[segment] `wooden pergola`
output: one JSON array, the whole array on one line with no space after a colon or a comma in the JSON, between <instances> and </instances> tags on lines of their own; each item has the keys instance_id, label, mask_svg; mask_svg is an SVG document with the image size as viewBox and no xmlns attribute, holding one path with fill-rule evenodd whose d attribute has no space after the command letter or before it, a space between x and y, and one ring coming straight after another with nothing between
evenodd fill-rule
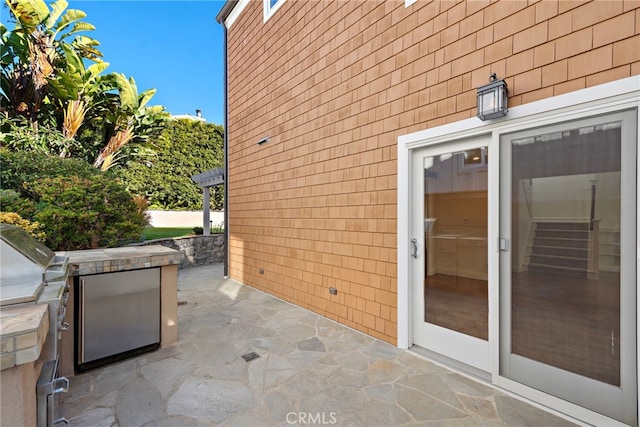
<instances>
[{"instance_id":1,"label":"wooden pergola","mask_svg":"<svg viewBox=\"0 0 640 427\"><path fill-rule=\"evenodd\" d=\"M203 189L203 235L210 235L210 188L213 187L224 184L225 178L224 168L216 168L192 176L191 179ZM226 224L224 224L224 225L226 229Z\"/></svg>"}]
</instances>

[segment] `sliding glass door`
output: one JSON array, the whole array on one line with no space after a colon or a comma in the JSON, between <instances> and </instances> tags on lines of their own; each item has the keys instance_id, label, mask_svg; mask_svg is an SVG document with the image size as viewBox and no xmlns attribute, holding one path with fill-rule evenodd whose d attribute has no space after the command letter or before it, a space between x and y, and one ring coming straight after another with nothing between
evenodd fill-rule
<instances>
[{"instance_id":1,"label":"sliding glass door","mask_svg":"<svg viewBox=\"0 0 640 427\"><path fill-rule=\"evenodd\" d=\"M633 113L620 113L531 130L502 135L500 139L500 339L500 375L533 388L627 423L635 424L637 419L636 360L636 157L636 126Z\"/></svg>"},{"instance_id":2,"label":"sliding glass door","mask_svg":"<svg viewBox=\"0 0 640 427\"><path fill-rule=\"evenodd\" d=\"M488 336L488 267L487 260L488 164L490 157L488 149L489 137L477 137L469 140L418 150L413 155L413 226L412 253L415 265L413 281L414 306L413 311L414 344L446 357L487 372L490 368Z\"/></svg>"}]
</instances>

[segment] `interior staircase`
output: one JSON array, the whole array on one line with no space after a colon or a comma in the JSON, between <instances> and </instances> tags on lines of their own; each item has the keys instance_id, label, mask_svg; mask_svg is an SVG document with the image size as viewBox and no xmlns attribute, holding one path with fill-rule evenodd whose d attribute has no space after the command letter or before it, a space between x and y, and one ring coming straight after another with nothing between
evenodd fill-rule
<instances>
[{"instance_id":1,"label":"interior staircase","mask_svg":"<svg viewBox=\"0 0 640 427\"><path fill-rule=\"evenodd\" d=\"M588 222L535 222L532 227L532 232L528 249L528 271L537 273L550 274L560 274L566 276L585 278L589 276L590 242L590 229Z\"/></svg>"}]
</instances>

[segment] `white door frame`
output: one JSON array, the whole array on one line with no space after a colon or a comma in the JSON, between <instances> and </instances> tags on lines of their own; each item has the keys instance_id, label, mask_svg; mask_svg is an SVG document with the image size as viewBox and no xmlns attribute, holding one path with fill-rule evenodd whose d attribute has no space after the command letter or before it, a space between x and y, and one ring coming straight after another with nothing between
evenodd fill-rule
<instances>
[{"instance_id":1,"label":"white door frame","mask_svg":"<svg viewBox=\"0 0 640 427\"><path fill-rule=\"evenodd\" d=\"M412 264L410 254L411 219L412 153L414 149L483 135L491 134L491 147L498 147L500 134L628 109L640 109L640 76L635 76L511 108L506 118L487 122L472 118L398 137L397 228L397 284L398 317L397 346L406 350L413 345L411 290ZM492 159L488 172L489 198L488 202L489 216L488 232L489 304L489 335L491 354L491 381L495 385L517 393L537 402L553 408L590 423L612 425L612 420L583 408L521 385L499 375L499 312L498 289L499 279L498 240L498 179L499 150L490 148ZM640 249L636 266L636 282L639 283L640 259ZM640 223L640 197L637 197L638 209L637 223ZM636 306L640 308L640 292L638 292ZM640 226L635 240L640 243ZM640 316L636 316L638 324L637 330L640 331ZM640 352L636 352L640 366ZM636 121L640 129L640 120Z\"/></svg>"},{"instance_id":2,"label":"white door frame","mask_svg":"<svg viewBox=\"0 0 640 427\"><path fill-rule=\"evenodd\" d=\"M464 364L485 372L489 373L491 364L489 346L490 339L486 340L475 337L434 324L430 324L423 319L412 327L423 331L430 341L438 350L431 347L427 348L447 357L454 358ZM492 150L498 147L491 147L490 134L482 134L476 137L462 140L450 141L446 144L428 145L412 151L412 156L417 156L420 165L425 157L433 155L424 153L424 149L434 147L434 152L439 153L441 148L444 152L458 151L485 146L489 146L489 152L493 156ZM424 265L426 254L423 235L424 227L423 218L412 217L412 221L417 220L413 224L411 237L418 238L418 256L413 261L414 266L417 262L420 268L415 272L414 283L424 280ZM424 312L424 293L413 299L414 303L412 309ZM419 193L424 198L423 180L415 190L413 200L417 200ZM410 207L410 216L424 209L424 203L419 207ZM489 335L491 335L491 318L488 323ZM492 196L491 191L488 191L488 203ZM416 337L420 335L419 331L415 331ZM416 185L415 180L411 180L412 184ZM417 174L423 176L422 170ZM491 277L487 277L488 284ZM487 186L489 177L487 176Z\"/></svg>"}]
</instances>

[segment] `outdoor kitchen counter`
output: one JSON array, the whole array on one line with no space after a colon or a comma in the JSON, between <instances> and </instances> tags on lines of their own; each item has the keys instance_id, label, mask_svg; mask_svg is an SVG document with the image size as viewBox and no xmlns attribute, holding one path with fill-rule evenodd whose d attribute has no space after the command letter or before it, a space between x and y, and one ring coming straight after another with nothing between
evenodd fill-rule
<instances>
[{"instance_id":1,"label":"outdoor kitchen counter","mask_svg":"<svg viewBox=\"0 0 640 427\"><path fill-rule=\"evenodd\" d=\"M42 363L38 360L43 349L49 328L48 304L34 304L17 307L5 308L0 311L0 329L2 357L1 376L0 406L2 410L2 425L36 427L36 384L42 368Z\"/></svg>"},{"instance_id":2,"label":"outdoor kitchen counter","mask_svg":"<svg viewBox=\"0 0 640 427\"><path fill-rule=\"evenodd\" d=\"M44 304L39 304L0 310L1 370L36 361L43 347L49 327L48 306Z\"/></svg>"},{"instance_id":3,"label":"outdoor kitchen counter","mask_svg":"<svg viewBox=\"0 0 640 427\"><path fill-rule=\"evenodd\" d=\"M151 246L125 247L59 252L58 254L69 257L69 263L77 265L78 268L72 270L71 274L75 276L114 272L155 267L160 267L170 265L177 265L181 262L182 252L159 245L153 245Z\"/></svg>"},{"instance_id":4,"label":"outdoor kitchen counter","mask_svg":"<svg viewBox=\"0 0 640 427\"><path fill-rule=\"evenodd\" d=\"M70 289L69 302L67 309L66 321L70 324L69 331L62 336L62 350L60 358L60 370L62 375L71 376L75 375L74 356L74 336L75 332L74 315L76 308L73 303L74 299L74 281L76 277L96 274L120 272L158 267L160 268L160 304L161 340L160 345L164 347L176 343L178 326L177 311L177 273L180 262L183 255L180 251L158 245L112 248L59 252L59 255L68 256L71 269L69 280Z\"/></svg>"}]
</instances>

